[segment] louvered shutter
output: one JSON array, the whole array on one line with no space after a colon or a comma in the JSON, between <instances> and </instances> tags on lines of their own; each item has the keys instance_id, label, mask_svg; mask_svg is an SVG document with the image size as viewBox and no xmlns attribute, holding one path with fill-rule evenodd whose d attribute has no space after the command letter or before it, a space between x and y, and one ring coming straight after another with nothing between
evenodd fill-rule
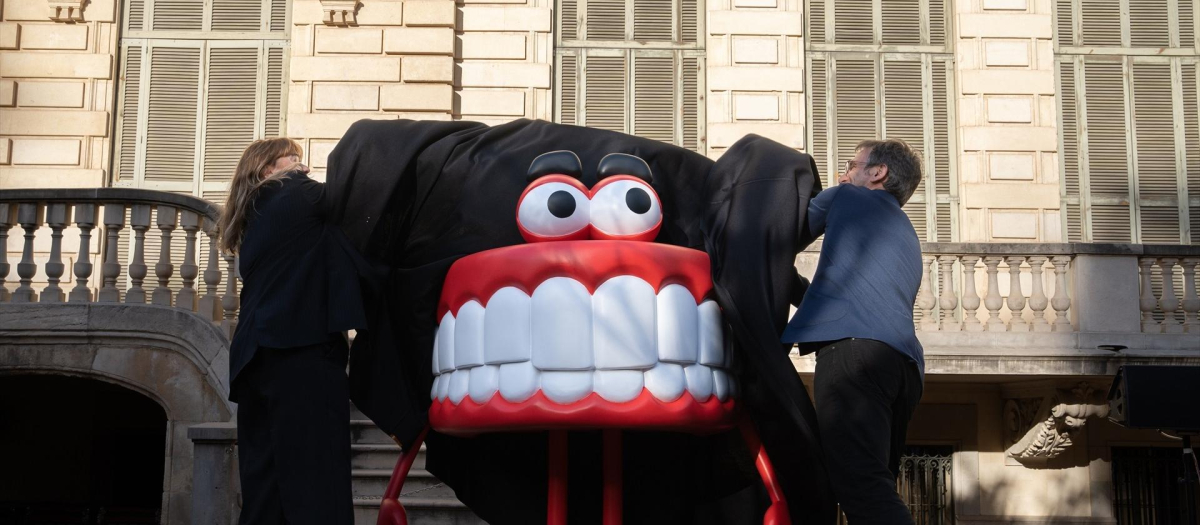
<instances>
[{"instance_id":1,"label":"louvered shutter","mask_svg":"<svg viewBox=\"0 0 1200 525\"><path fill-rule=\"evenodd\" d=\"M125 15L126 31L142 31L145 27L145 18L146 0L129 0L126 8Z\"/></svg>"},{"instance_id":2,"label":"louvered shutter","mask_svg":"<svg viewBox=\"0 0 1200 525\"><path fill-rule=\"evenodd\" d=\"M826 5L825 0L808 0L805 14L808 27L808 41L812 43L822 43L826 42L827 33L826 28Z\"/></svg>"},{"instance_id":3,"label":"louvered shutter","mask_svg":"<svg viewBox=\"0 0 1200 525\"><path fill-rule=\"evenodd\" d=\"M1185 185L1190 215L1190 239L1183 238L1184 242L1200 244L1200 109L1197 97L1197 63L1183 63L1181 67L1181 96L1184 138L1184 167Z\"/></svg>"},{"instance_id":4,"label":"louvered shutter","mask_svg":"<svg viewBox=\"0 0 1200 525\"><path fill-rule=\"evenodd\" d=\"M1075 45L1074 12L1074 0L1056 0L1055 11L1056 16L1055 35L1060 46L1071 46Z\"/></svg>"},{"instance_id":5,"label":"louvered shutter","mask_svg":"<svg viewBox=\"0 0 1200 525\"><path fill-rule=\"evenodd\" d=\"M1087 46L1122 46L1122 24L1120 4L1120 0L1081 0L1082 27L1081 44Z\"/></svg>"},{"instance_id":6,"label":"louvered shutter","mask_svg":"<svg viewBox=\"0 0 1200 525\"><path fill-rule=\"evenodd\" d=\"M931 65L930 72L932 89L929 103L932 110L932 122L927 122L927 128L932 130L932 141L926 140L925 177L932 182L933 197L935 201L933 209L935 224L934 233L938 242L949 242L954 240L953 230L956 218L955 212L957 203L955 197L957 190L951 175L952 154L949 107L949 101L953 99L948 81L954 75L951 63L934 61Z\"/></svg>"},{"instance_id":7,"label":"louvered shutter","mask_svg":"<svg viewBox=\"0 0 1200 525\"><path fill-rule=\"evenodd\" d=\"M670 143L675 143L674 126L676 111L674 101L676 75L672 55L658 56L635 52L632 71L633 87L631 100L633 105L633 133L639 136Z\"/></svg>"},{"instance_id":8,"label":"louvered shutter","mask_svg":"<svg viewBox=\"0 0 1200 525\"><path fill-rule=\"evenodd\" d=\"M123 48L122 63L121 91L119 97L120 118L117 130L115 173L114 181L132 181L136 179L138 151L140 105L142 84L143 46L127 46Z\"/></svg>"},{"instance_id":9,"label":"louvered shutter","mask_svg":"<svg viewBox=\"0 0 1200 525\"><path fill-rule=\"evenodd\" d=\"M875 42L873 19L874 2L870 0L838 0L833 2L834 16L834 42L841 44L870 44Z\"/></svg>"},{"instance_id":10,"label":"louvered shutter","mask_svg":"<svg viewBox=\"0 0 1200 525\"><path fill-rule=\"evenodd\" d=\"M1177 243L1181 240L1178 215L1178 175L1181 169L1176 164L1176 146L1174 130L1174 113L1171 80L1171 65L1167 63L1135 63L1131 65L1133 97L1137 189L1139 204L1139 222L1142 243Z\"/></svg>"},{"instance_id":11,"label":"louvered shutter","mask_svg":"<svg viewBox=\"0 0 1200 525\"><path fill-rule=\"evenodd\" d=\"M579 26L580 22L578 5L581 0L560 0L560 6L558 19L559 29L558 33L562 40L577 40L579 33Z\"/></svg>"},{"instance_id":12,"label":"louvered shutter","mask_svg":"<svg viewBox=\"0 0 1200 525\"><path fill-rule=\"evenodd\" d=\"M1075 68L1075 61L1069 58L1058 61L1058 74L1059 128L1061 145L1060 152L1060 164L1063 192L1062 204L1066 229L1066 239L1070 242L1080 242L1084 240L1083 231L1083 219L1080 202L1081 198L1079 152L1079 136Z\"/></svg>"},{"instance_id":13,"label":"louvered shutter","mask_svg":"<svg viewBox=\"0 0 1200 525\"><path fill-rule=\"evenodd\" d=\"M1167 0L1129 0L1129 16L1128 21L1130 37L1130 45L1134 47L1170 47L1170 35L1168 19L1169 8Z\"/></svg>"},{"instance_id":14,"label":"louvered shutter","mask_svg":"<svg viewBox=\"0 0 1200 525\"><path fill-rule=\"evenodd\" d=\"M921 23L920 0L886 0L881 3L881 18L882 26L881 37L883 44L922 44L920 31Z\"/></svg>"},{"instance_id":15,"label":"louvered shutter","mask_svg":"<svg viewBox=\"0 0 1200 525\"><path fill-rule=\"evenodd\" d=\"M149 99L146 107L147 115L144 161L144 181L192 183L194 179L197 148L197 121L199 106L199 91L202 55L200 47L172 47L157 45L150 48L149 81Z\"/></svg>"},{"instance_id":16,"label":"louvered shutter","mask_svg":"<svg viewBox=\"0 0 1200 525\"><path fill-rule=\"evenodd\" d=\"M202 183L223 182L230 181L242 152L256 137L256 92L258 81L258 48L235 48L215 47L208 50L208 70L205 109L204 148L202 167Z\"/></svg>"},{"instance_id":17,"label":"louvered shutter","mask_svg":"<svg viewBox=\"0 0 1200 525\"><path fill-rule=\"evenodd\" d=\"M263 4L261 0L212 0L211 31L262 31L263 20L262 11Z\"/></svg>"},{"instance_id":18,"label":"louvered shutter","mask_svg":"<svg viewBox=\"0 0 1200 525\"><path fill-rule=\"evenodd\" d=\"M204 0L153 0L153 11L151 19L151 29L155 31L199 31L203 29L204 21Z\"/></svg>"},{"instance_id":19,"label":"louvered shutter","mask_svg":"<svg viewBox=\"0 0 1200 525\"><path fill-rule=\"evenodd\" d=\"M681 94L683 99L681 104L682 134L681 146L696 151L700 151L700 124L702 119L703 109L700 102L701 85L699 81L701 76L701 58L693 57L684 57L682 61L682 87Z\"/></svg>"},{"instance_id":20,"label":"louvered shutter","mask_svg":"<svg viewBox=\"0 0 1200 525\"><path fill-rule=\"evenodd\" d=\"M946 3L950 0L928 0L929 39L928 43L932 45L945 45L947 30L946 26L947 20L947 8Z\"/></svg>"},{"instance_id":21,"label":"louvered shutter","mask_svg":"<svg viewBox=\"0 0 1200 525\"><path fill-rule=\"evenodd\" d=\"M818 167L825 175L825 187L831 186L835 183L839 169L834 164L828 148L833 139L829 136L828 115L828 95L827 60L823 58L810 58L808 68L808 104L808 115L810 115L809 135L810 153L813 157Z\"/></svg>"},{"instance_id":22,"label":"louvered shutter","mask_svg":"<svg viewBox=\"0 0 1200 525\"><path fill-rule=\"evenodd\" d=\"M266 51L266 79L262 137L278 137L284 135L283 122L285 108L283 102L284 74L284 68L286 57L285 49L281 47L269 47Z\"/></svg>"},{"instance_id":23,"label":"louvered shutter","mask_svg":"<svg viewBox=\"0 0 1200 525\"><path fill-rule=\"evenodd\" d=\"M632 0L634 12L633 27L634 25L633 39L641 41L673 41L673 2L658 0Z\"/></svg>"},{"instance_id":24,"label":"louvered shutter","mask_svg":"<svg viewBox=\"0 0 1200 525\"><path fill-rule=\"evenodd\" d=\"M835 96L834 114L830 116L835 135L836 153L836 168L840 171L844 169L846 162L854 158L856 145L859 141L881 137L876 112L879 105L876 90L877 83L875 61L871 60L838 58L833 60L834 85L829 89Z\"/></svg>"},{"instance_id":25,"label":"louvered shutter","mask_svg":"<svg viewBox=\"0 0 1200 525\"><path fill-rule=\"evenodd\" d=\"M884 138L903 140L915 149L923 152L925 141L924 94L922 87L922 64L918 61L885 61L883 63L883 82ZM932 184L931 178L926 175L910 200L903 208L912 222L920 240L925 241L931 240L928 234L928 206L931 200L929 189Z\"/></svg>"},{"instance_id":26,"label":"louvered shutter","mask_svg":"<svg viewBox=\"0 0 1200 525\"><path fill-rule=\"evenodd\" d=\"M625 53L618 56L604 56L596 54L584 55L584 124L589 127L622 132L626 132L626 94L627 62Z\"/></svg>"},{"instance_id":27,"label":"louvered shutter","mask_svg":"<svg viewBox=\"0 0 1200 525\"><path fill-rule=\"evenodd\" d=\"M1084 77L1087 167L1090 186L1092 242L1132 242L1131 228L1129 174L1130 168L1127 138L1128 123L1126 117L1123 63L1111 61L1086 61L1084 65Z\"/></svg>"},{"instance_id":28,"label":"louvered shutter","mask_svg":"<svg viewBox=\"0 0 1200 525\"><path fill-rule=\"evenodd\" d=\"M701 42L705 39L699 32L699 16L700 6L698 1L680 0L680 7L681 12L680 19L680 25L681 27L679 40L685 43L692 43Z\"/></svg>"},{"instance_id":29,"label":"louvered shutter","mask_svg":"<svg viewBox=\"0 0 1200 525\"><path fill-rule=\"evenodd\" d=\"M559 98L557 109L558 113L557 122L572 125L578 125L578 97L579 57L573 54L564 54L559 56L559 85L556 93Z\"/></svg>"},{"instance_id":30,"label":"louvered shutter","mask_svg":"<svg viewBox=\"0 0 1200 525\"><path fill-rule=\"evenodd\" d=\"M269 30L273 32L287 32L288 0L270 0L269 23Z\"/></svg>"},{"instance_id":31,"label":"louvered shutter","mask_svg":"<svg viewBox=\"0 0 1200 525\"><path fill-rule=\"evenodd\" d=\"M1195 0L1178 0L1177 4L1178 8L1177 12L1178 28L1178 46L1185 48L1196 48L1195 32L1194 4Z\"/></svg>"},{"instance_id":32,"label":"louvered shutter","mask_svg":"<svg viewBox=\"0 0 1200 525\"><path fill-rule=\"evenodd\" d=\"M587 40L626 40L626 0L586 0L586 18L585 23Z\"/></svg>"}]
</instances>

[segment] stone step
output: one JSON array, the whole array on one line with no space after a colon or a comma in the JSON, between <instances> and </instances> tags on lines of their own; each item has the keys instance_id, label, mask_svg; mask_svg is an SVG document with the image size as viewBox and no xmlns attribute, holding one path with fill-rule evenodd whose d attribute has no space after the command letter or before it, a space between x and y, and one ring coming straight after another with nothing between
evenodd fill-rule
<instances>
[{"instance_id":1,"label":"stone step","mask_svg":"<svg viewBox=\"0 0 1200 525\"><path fill-rule=\"evenodd\" d=\"M399 447L394 444L351 444L351 469L393 469L398 459L401 451ZM413 468L423 469L425 464L424 447L415 460Z\"/></svg>"},{"instance_id":2,"label":"stone step","mask_svg":"<svg viewBox=\"0 0 1200 525\"><path fill-rule=\"evenodd\" d=\"M401 493L412 493L426 499L442 499L458 503L452 489L448 486L443 484L429 472L422 469L413 469L406 480ZM381 497L386 488L393 469L353 469L352 474L353 493L355 497Z\"/></svg>"},{"instance_id":3,"label":"stone step","mask_svg":"<svg viewBox=\"0 0 1200 525\"><path fill-rule=\"evenodd\" d=\"M411 498L401 498L407 516L411 525L486 525L484 521L475 516L470 510L456 501L423 498L419 495ZM354 498L355 525L375 525L378 514L380 498Z\"/></svg>"},{"instance_id":4,"label":"stone step","mask_svg":"<svg viewBox=\"0 0 1200 525\"><path fill-rule=\"evenodd\" d=\"M351 442L355 444L388 444L395 445L395 441L389 436L381 430L369 419L364 418L360 419L351 419L350 423L351 435Z\"/></svg>"}]
</instances>

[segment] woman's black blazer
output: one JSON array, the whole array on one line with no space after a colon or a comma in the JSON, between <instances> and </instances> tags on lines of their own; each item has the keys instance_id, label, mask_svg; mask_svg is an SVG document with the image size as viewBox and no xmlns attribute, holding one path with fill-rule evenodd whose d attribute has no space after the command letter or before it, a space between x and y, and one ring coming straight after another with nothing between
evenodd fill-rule
<instances>
[{"instance_id":1,"label":"woman's black blazer","mask_svg":"<svg viewBox=\"0 0 1200 525\"><path fill-rule=\"evenodd\" d=\"M326 197L325 186L298 170L286 174L279 183L270 183L261 188L254 202L240 249L238 266L243 283L239 320L230 351L230 399L236 401L238 389L237 376L252 359L259 347L289 348L321 343L330 340L331 335L350 329L366 329L366 324L358 272L360 257L339 229L325 222L332 203Z\"/></svg>"}]
</instances>

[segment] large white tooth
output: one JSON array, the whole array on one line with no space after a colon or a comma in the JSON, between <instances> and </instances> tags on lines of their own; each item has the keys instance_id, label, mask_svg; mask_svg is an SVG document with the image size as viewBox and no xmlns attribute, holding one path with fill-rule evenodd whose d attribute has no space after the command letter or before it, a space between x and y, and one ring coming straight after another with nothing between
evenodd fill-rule
<instances>
[{"instance_id":1,"label":"large white tooth","mask_svg":"<svg viewBox=\"0 0 1200 525\"><path fill-rule=\"evenodd\" d=\"M453 371L455 367L454 353L455 318L448 311L442 319L437 338L438 343L437 352L438 352L437 361L440 372L444 373Z\"/></svg>"},{"instance_id":2,"label":"large white tooth","mask_svg":"<svg viewBox=\"0 0 1200 525\"><path fill-rule=\"evenodd\" d=\"M697 362L699 342L699 318L696 302L691 292L681 285L671 284L660 290L657 296L657 316L658 328L657 333L658 357L663 361L691 364Z\"/></svg>"},{"instance_id":3,"label":"large white tooth","mask_svg":"<svg viewBox=\"0 0 1200 525\"><path fill-rule=\"evenodd\" d=\"M699 364L720 366L724 361L724 353L722 331L722 324L720 308L715 301L707 300L698 305L698 311L700 323L699 331L700 337L700 357Z\"/></svg>"},{"instance_id":4,"label":"large white tooth","mask_svg":"<svg viewBox=\"0 0 1200 525\"><path fill-rule=\"evenodd\" d=\"M504 399L511 402L521 402L527 400L538 389L538 370L528 361L514 363L499 364L499 392Z\"/></svg>"},{"instance_id":5,"label":"large white tooth","mask_svg":"<svg viewBox=\"0 0 1200 525\"><path fill-rule=\"evenodd\" d=\"M709 399L713 392L713 376L709 367L702 365L693 365L684 368L687 381L687 389L697 401L705 401Z\"/></svg>"},{"instance_id":6,"label":"large white tooth","mask_svg":"<svg viewBox=\"0 0 1200 525\"><path fill-rule=\"evenodd\" d=\"M713 391L719 401L724 402L730 397L730 377L725 371L718 369L713 369Z\"/></svg>"},{"instance_id":7,"label":"large white tooth","mask_svg":"<svg viewBox=\"0 0 1200 525\"><path fill-rule=\"evenodd\" d=\"M537 287L532 296L532 363L538 370L590 370L593 366L592 333L592 311L591 296L582 284L570 278L556 277L545 281Z\"/></svg>"},{"instance_id":8,"label":"large white tooth","mask_svg":"<svg viewBox=\"0 0 1200 525\"><path fill-rule=\"evenodd\" d=\"M438 357L440 345L441 331L440 324L435 332L435 340L432 347L431 356L431 360L432 372L434 376L440 375L441 371L439 366Z\"/></svg>"},{"instance_id":9,"label":"large white tooth","mask_svg":"<svg viewBox=\"0 0 1200 525\"><path fill-rule=\"evenodd\" d=\"M469 369L470 378L469 395L474 402L481 404L486 402L498 391L499 385L499 365L485 365Z\"/></svg>"},{"instance_id":10,"label":"large white tooth","mask_svg":"<svg viewBox=\"0 0 1200 525\"><path fill-rule=\"evenodd\" d=\"M545 371L540 374L541 389L548 399L559 404L569 404L584 398L593 391L593 371Z\"/></svg>"},{"instance_id":11,"label":"large white tooth","mask_svg":"<svg viewBox=\"0 0 1200 525\"><path fill-rule=\"evenodd\" d=\"M514 363L529 360L531 356L530 321L530 297L516 287L504 287L494 293L488 301L485 311L484 322L484 355L486 364Z\"/></svg>"},{"instance_id":12,"label":"large white tooth","mask_svg":"<svg viewBox=\"0 0 1200 525\"><path fill-rule=\"evenodd\" d=\"M597 394L604 399L611 402L622 403L633 400L643 391L644 381L644 373L639 370L596 370L594 381L594 389Z\"/></svg>"},{"instance_id":13,"label":"large white tooth","mask_svg":"<svg viewBox=\"0 0 1200 525\"><path fill-rule=\"evenodd\" d=\"M455 323L455 335L454 364L456 368L463 369L484 364L484 322L485 310L477 301L471 300L462 305L457 312Z\"/></svg>"},{"instance_id":14,"label":"large white tooth","mask_svg":"<svg viewBox=\"0 0 1200 525\"><path fill-rule=\"evenodd\" d=\"M448 398L451 379L451 374L444 374L438 377L437 388L437 399L440 401L444 401Z\"/></svg>"},{"instance_id":15,"label":"large white tooth","mask_svg":"<svg viewBox=\"0 0 1200 525\"><path fill-rule=\"evenodd\" d=\"M432 383L431 390L430 394L431 400L436 400L439 387L442 380L442 375L435 375ZM436 350L434 353L436 354Z\"/></svg>"},{"instance_id":16,"label":"large white tooth","mask_svg":"<svg viewBox=\"0 0 1200 525\"><path fill-rule=\"evenodd\" d=\"M448 396L452 403L456 405L460 403L467 395L469 387L469 381L470 369L455 370L449 377L450 383L448 391Z\"/></svg>"},{"instance_id":17,"label":"large white tooth","mask_svg":"<svg viewBox=\"0 0 1200 525\"><path fill-rule=\"evenodd\" d=\"M643 370L648 369L658 362L656 349L655 322L656 301L653 287L642 279L632 276L619 276L607 280L598 287L593 297L593 328L595 361L597 369L630 369Z\"/></svg>"},{"instance_id":18,"label":"large white tooth","mask_svg":"<svg viewBox=\"0 0 1200 525\"><path fill-rule=\"evenodd\" d=\"M682 366L672 363L660 363L653 368L645 372L645 386L658 400L668 402L678 399L686 388L685 372Z\"/></svg>"}]
</instances>

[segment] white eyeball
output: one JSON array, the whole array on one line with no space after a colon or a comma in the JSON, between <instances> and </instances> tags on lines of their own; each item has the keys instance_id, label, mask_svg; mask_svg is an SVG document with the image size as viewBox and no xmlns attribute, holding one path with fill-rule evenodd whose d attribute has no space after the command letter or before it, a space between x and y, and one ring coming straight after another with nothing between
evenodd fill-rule
<instances>
[{"instance_id":1,"label":"white eyeball","mask_svg":"<svg viewBox=\"0 0 1200 525\"><path fill-rule=\"evenodd\" d=\"M590 220L590 204L587 195L570 184L552 181L535 186L528 191L519 203L517 220L522 229L534 235L544 237L561 237L575 233L587 227Z\"/></svg>"},{"instance_id":2,"label":"white eyeball","mask_svg":"<svg viewBox=\"0 0 1200 525\"><path fill-rule=\"evenodd\" d=\"M593 195L591 205L591 223L600 233L613 236L630 236L645 233L655 228L661 221L662 214L661 207L657 194L649 185L639 180L631 179L619 179L603 186Z\"/></svg>"}]
</instances>

